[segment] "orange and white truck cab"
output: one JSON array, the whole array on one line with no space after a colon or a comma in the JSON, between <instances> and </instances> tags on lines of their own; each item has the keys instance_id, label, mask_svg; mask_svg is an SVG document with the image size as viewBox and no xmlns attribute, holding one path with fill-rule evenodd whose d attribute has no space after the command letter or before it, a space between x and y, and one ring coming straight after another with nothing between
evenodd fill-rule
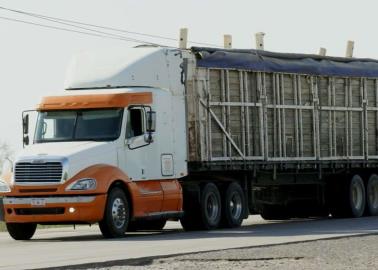
<instances>
[{"instance_id":1,"label":"orange and white truck cab","mask_svg":"<svg viewBox=\"0 0 378 270\"><path fill-rule=\"evenodd\" d=\"M104 237L117 237L123 235L127 228L132 229L138 226L148 228L162 228L168 218L178 219L182 214L182 189L177 179L187 176L187 154L184 83L182 79L183 69L183 51L175 49L142 47L119 51L88 53L82 53L74 58L68 70L65 92L59 95L44 97L36 109L38 113L34 135L31 141L16 158L12 174L0 177L0 196L3 196L3 216L10 234L14 239L30 239L36 230L36 224L58 224L99 223ZM24 142L29 142L29 116L23 117L24 135Z\"/></svg>"}]
</instances>

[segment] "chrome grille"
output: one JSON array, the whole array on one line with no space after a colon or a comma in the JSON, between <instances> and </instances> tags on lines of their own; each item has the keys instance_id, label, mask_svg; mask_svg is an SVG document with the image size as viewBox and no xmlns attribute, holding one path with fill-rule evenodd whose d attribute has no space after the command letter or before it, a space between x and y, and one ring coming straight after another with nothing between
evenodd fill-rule
<instances>
[{"instance_id":1,"label":"chrome grille","mask_svg":"<svg viewBox=\"0 0 378 270\"><path fill-rule=\"evenodd\" d=\"M62 178L63 167L61 162L49 162L41 163L21 162L17 162L15 168L15 183L35 183L56 182L60 182Z\"/></svg>"}]
</instances>

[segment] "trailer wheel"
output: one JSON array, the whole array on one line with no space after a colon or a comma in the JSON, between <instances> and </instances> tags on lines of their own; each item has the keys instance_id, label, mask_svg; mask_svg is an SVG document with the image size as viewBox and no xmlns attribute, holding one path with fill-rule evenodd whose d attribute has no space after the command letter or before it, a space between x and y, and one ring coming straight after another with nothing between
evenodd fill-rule
<instances>
[{"instance_id":1,"label":"trailer wheel","mask_svg":"<svg viewBox=\"0 0 378 270\"><path fill-rule=\"evenodd\" d=\"M366 205L368 214L372 216L377 216L378 214L378 175L374 174L372 174L369 179L366 188Z\"/></svg>"},{"instance_id":2,"label":"trailer wheel","mask_svg":"<svg viewBox=\"0 0 378 270\"><path fill-rule=\"evenodd\" d=\"M223 200L222 209L223 210L222 215L222 219L221 223L223 227L228 228L239 227L243 220L246 205L243 191L239 184L234 182L228 186Z\"/></svg>"},{"instance_id":3,"label":"trailer wheel","mask_svg":"<svg viewBox=\"0 0 378 270\"><path fill-rule=\"evenodd\" d=\"M128 201L125 194L123 190L117 187L110 189L108 196L107 201L105 208L104 218L99 222L99 226L102 233L105 238L111 238L122 237L125 233L129 223L130 217L130 213Z\"/></svg>"},{"instance_id":4,"label":"trailer wheel","mask_svg":"<svg viewBox=\"0 0 378 270\"><path fill-rule=\"evenodd\" d=\"M18 240L27 240L31 239L34 234L36 230L37 224L33 223L6 223L6 225L8 232L13 239Z\"/></svg>"},{"instance_id":5,"label":"trailer wheel","mask_svg":"<svg viewBox=\"0 0 378 270\"><path fill-rule=\"evenodd\" d=\"M165 219L157 219L155 220L143 220L131 221L129 224L127 231L135 231L154 230L162 230L166 224L167 220Z\"/></svg>"}]
</instances>

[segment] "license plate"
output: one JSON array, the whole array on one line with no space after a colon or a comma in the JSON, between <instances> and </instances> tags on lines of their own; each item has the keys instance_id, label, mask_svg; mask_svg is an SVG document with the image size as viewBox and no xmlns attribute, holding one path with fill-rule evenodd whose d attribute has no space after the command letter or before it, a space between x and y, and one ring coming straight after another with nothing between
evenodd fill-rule
<instances>
[{"instance_id":1,"label":"license plate","mask_svg":"<svg viewBox=\"0 0 378 270\"><path fill-rule=\"evenodd\" d=\"M31 202L31 206L45 206L46 204L46 200L44 199L32 199Z\"/></svg>"}]
</instances>

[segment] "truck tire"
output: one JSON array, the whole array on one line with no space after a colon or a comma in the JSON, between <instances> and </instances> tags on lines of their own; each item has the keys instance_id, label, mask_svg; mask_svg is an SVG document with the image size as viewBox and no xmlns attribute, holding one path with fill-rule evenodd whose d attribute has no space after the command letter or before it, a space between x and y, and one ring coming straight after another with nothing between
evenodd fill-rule
<instances>
[{"instance_id":1,"label":"truck tire","mask_svg":"<svg viewBox=\"0 0 378 270\"><path fill-rule=\"evenodd\" d=\"M222 227L229 228L239 227L242 223L245 211L246 206L244 194L242 189L237 182L233 182L228 186L224 195L225 195L222 202L222 219L221 221Z\"/></svg>"},{"instance_id":2,"label":"truck tire","mask_svg":"<svg viewBox=\"0 0 378 270\"><path fill-rule=\"evenodd\" d=\"M6 225L8 232L13 239L18 240L27 240L31 239L34 234L36 230L37 224L33 223L6 223Z\"/></svg>"},{"instance_id":3,"label":"truck tire","mask_svg":"<svg viewBox=\"0 0 378 270\"><path fill-rule=\"evenodd\" d=\"M185 209L184 217L180 219L181 223L185 231L200 230L210 230L218 227L220 223L221 217L221 200L219 191L216 185L212 183L208 183L201 189L200 200L198 207L192 207Z\"/></svg>"},{"instance_id":4,"label":"truck tire","mask_svg":"<svg viewBox=\"0 0 378 270\"><path fill-rule=\"evenodd\" d=\"M361 177L357 174L355 174L347 181L334 185L333 192L332 192L334 196L331 199L331 213L333 217L338 218L345 218L349 217L356 218L360 217L364 214L366 202L366 195L364 183Z\"/></svg>"},{"instance_id":5,"label":"truck tire","mask_svg":"<svg viewBox=\"0 0 378 270\"><path fill-rule=\"evenodd\" d=\"M216 185L212 183L207 183L204 187L201 193L201 202L200 200L201 213L202 229L209 230L217 228L219 226L221 218L221 199L219 191Z\"/></svg>"},{"instance_id":6,"label":"truck tire","mask_svg":"<svg viewBox=\"0 0 378 270\"><path fill-rule=\"evenodd\" d=\"M117 187L110 189L108 196L106 204L105 209L103 220L99 221L99 226L102 233L105 238L113 238L120 237L124 236L128 226L130 218L130 213L129 204L125 194L123 190Z\"/></svg>"},{"instance_id":7,"label":"truck tire","mask_svg":"<svg viewBox=\"0 0 378 270\"><path fill-rule=\"evenodd\" d=\"M366 195L365 190L364 183L362 179L359 175L354 175L351 180L350 182L349 189L349 199L350 211L351 217L355 217L356 218L361 217L364 213L366 201Z\"/></svg>"},{"instance_id":8,"label":"truck tire","mask_svg":"<svg viewBox=\"0 0 378 270\"><path fill-rule=\"evenodd\" d=\"M366 187L366 200L367 214L371 216L377 216L378 214L378 175L374 174L372 174L369 178Z\"/></svg>"},{"instance_id":9,"label":"truck tire","mask_svg":"<svg viewBox=\"0 0 378 270\"><path fill-rule=\"evenodd\" d=\"M287 210L286 211L285 207L277 205L272 205L264 204L263 206L260 214L263 219L266 220L286 220L290 218L290 217Z\"/></svg>"},{"instance_id":10,"label":"truck tire","mask_svg":"<svg viewBox=\"0 0 378 270\"><path fill-rule=\"evenodd\" d=\"M127 231L139 231L158 230L162 230L166 224L167 220L165 219L157 219L155 220L143 220L131 221L129 224Z\"/></svg>"}]
</instances>

